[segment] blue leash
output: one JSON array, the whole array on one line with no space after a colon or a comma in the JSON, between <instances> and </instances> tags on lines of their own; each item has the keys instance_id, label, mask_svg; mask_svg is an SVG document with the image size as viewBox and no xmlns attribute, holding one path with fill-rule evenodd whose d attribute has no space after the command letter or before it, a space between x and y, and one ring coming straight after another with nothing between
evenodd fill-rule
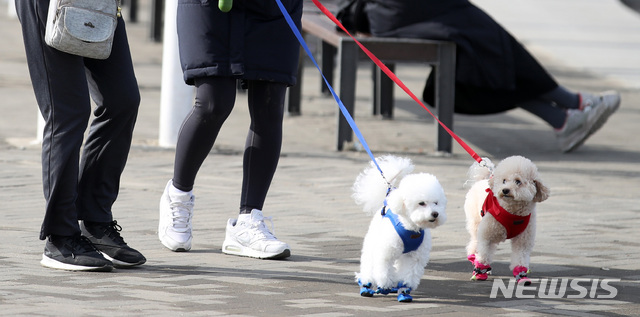
<instances>
[{"instance_id":1,"label":"blue leash","mask_svg":"<svg viewBox=\"0 0 640 317\"><path fill-rule=\"evenodd\" d=\"M368 145L352 117L324 75L297 27L280 0L275 0L277 3L282 13L294 34L312 61L319 72L334 98L338 104L341 111L356 136L365 150L366 151L377 168L384 177L383 173L370 149Z\"/></svg>"}]
</instances>

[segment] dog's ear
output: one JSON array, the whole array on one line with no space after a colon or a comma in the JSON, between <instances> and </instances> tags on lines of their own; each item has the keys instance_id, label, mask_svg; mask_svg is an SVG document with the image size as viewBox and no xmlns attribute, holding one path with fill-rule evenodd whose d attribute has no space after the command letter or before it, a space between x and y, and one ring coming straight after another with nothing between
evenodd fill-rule
<instances>
[{"instance_id":1,"label":"dog's ear","mask_svg":"<svg viewBox=\"0 0 640 317\"><path fill-rule=\"evenodd\" d=\"M550 189L546 186L544 185L542 181L538 178L539 179L534 180L537 190L534 200L536 202L541 202L547 199L550 195Z\"/></svg>"}]
</instances>

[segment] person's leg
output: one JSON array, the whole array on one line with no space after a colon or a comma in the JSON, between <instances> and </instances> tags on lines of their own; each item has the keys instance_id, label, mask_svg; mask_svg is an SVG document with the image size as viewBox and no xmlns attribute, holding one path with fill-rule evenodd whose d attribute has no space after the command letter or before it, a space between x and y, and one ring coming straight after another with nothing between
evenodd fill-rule
<instances>
[{"instance_id":1,"label":"person's leg","mask_svg":"<svg viewBox=\"0 0 640 317\"><path fill-rule=\"evenodd\" d=\"M518 106L537 116L546 122L555 129L560 129L565 125L567 118L567 109L579 109L581 105L580 94L571 92L562 86L557 86L557 87L541 95L536 99L527 101L520 104Z\"/></svg>"},{"instance_id":2,"label":"person's leg","mask_svg":"<svg viewBox=\"0 0 640 317\"><path fill-rule=\"evenodd\" d=\"M551 90L540 95L539 98L546 101L551 102L556 106L561 108L568 109L578 109L581 105L580 94L572 92L562 86L558 85L557 87Z\"/></svg>"},{"instance_id":3,"label":"person's leg","mask_svg":"<svg viewBox=\"0 0 640 317\"><path fill-rule=\"evenodd\" d=\"M550 104L533 106L525 106L525 109L533 112L554 127L557 139L563 152L567 152L577 149L591 135L596 132L617 109L620 103L620 95L616 92L607 92L596 95L585 93L574 93L557 84L555 81L527 50L514 39L512 46L514 54L516 68L516 87L523 92L524 99L520 101L518 105L530 102L533 98L549 102ZM526 87L536 87L535 91Z\"/></svg>"},{"instance_id":4,"label":"person's leg","mask_svg":"<svg viewBox=\"0 0 640 317\"><path fill-rule=\"evenodd\" d=\"M540 99L535 99L518 105L523 109L531 113L540 118L549 124L552 128L557 129L561 129L564 125L566 121L567 115L567 110L559 107L554 106L552 102Z\"/></svg>"},{"instance_id":5,"label":"person's leg","mask_svg":"<svg viewBox=\"0 0 640 317\"><path fill-rule=\"evenodd\" d=\"M248 100L251 119L251 124L246 142L243 165L243 181L240 208L240 214L237 219L228 219L225 239L223 243L222 251L228 254L267 259L279 259L289 257L291 252L288 244L278 240L264 222L265 219L270 220L270 217L264 218L262 211L263 205L279 160L282 141L282 124L284 112L284 100L286 89L286 84L259 81L250 81L248 87Z\"/></svg>"},{"instance_id":6,"label":"person's leg","mask_svg":"<svg viewBox=\"0 0 640 317\"><path fill-rule=\"evenodd\" d=\"M513 39L512 46L516 68L516 88L523 97L517 104L548 122L554 129L557 139L563 152L568 152L578 148L591 135L600 128L612 113L618 108L620 100L619 94L607 92L596 96L588 93L573 93L558 84L523 46ZM530 105L533 99L537 105Z\"/></svg>"},{"instance_id":7,"label":"person's leg","mask_svg":"<svg viewBox=\"0 0 640 317\"><path fill-rule=\"evenodd\" d=\"M113 219L112 206L118 196L121 176L127 161L140 102L140 94L134 72L124 21L121 17L118 23L110 56L106 60L85 59L86 73L91 95L96 105L93 113L95 117L91 124L85 143L81 159L77 202L78 218L83 221L80 226L83 235L87 237L103 255L113 263L115 267L129 267L145 263L146 259L140 252L128 246L120 234L122 227Z\"/></svg>"},{"instance_id":8,"label":"person's leg","mask_svg":"<svg viewBox=\"0 0 640 317\"><path fill-rule=\"evenodd\" d=\"M230 114L234 106L236 95L236 79L224 77L209 77L207 78L196 79L196 101L192 110L183 122L178 138L174 166L173 185L182 191L187 192L192 190L197 173L213 146L223 124Z\"/></svg>"},{"instance_id":9,"label":"person's leg","mask_svg":"<svg viewBox=\"0 0 640 317\"><path fill-rule=\"evenodd\" d=\"M137 81L135 77L124 21L120 17L115 35L111 54L106 60L85 59L86 72L91 95L96 105L93 113L96 118L92 121L82 154L78 189L79 193L77 203L79 219L94 222L111 222L113 218L111 208L118 195L121 175L125 167L129 152L140 101L140 96Z\"/></svg>"},{"instance_id":10,"label":"person's leg","mask_svg":"<svg viewBox=\"0 0 640 317\"><path fill-rule=\"evenodd\" d=\"M24 1L16 1L16 9L21 23L28 65L36 100L45 121L42 146L42 161L43 189L46 202L44 219L39 238L43 240L49 235L70 236L80 233L76 203L79 166L79 153L90 115L90 102L82 57L61 52L46 45L44 41L44 36L49 0L28 0Z\"/></svg>"},{"instance_id":11,"label":"person's leg","mask_svg":"<svg viewBox=\"0 0 640 317\"><path fill-rule=\"evenodd\" d=\"M248 88L248 102L251 119L251 125L247 136L243 161L243 181L240 206L240 213L248 214L254 209L262 209L268 191L279 161L282 141L282 129L284 110L284 101L286 89L286 85L279 83L273 83L261 81L250 81Z\"/></svg>"},{"instance_id":12,"label":"person's leg","mask_svg":"<svg viewBox=\"0 0 640 317\"><path fill-rule=\"evenodd\" d=\"M546 93L541 95L539 99L531 100L517 105L522 108L541 118L553 128L562 151L567 152L573 151L581 145L607 121L609 116L615 112L620 104L620 95L616 92L611 91L595 95L588 93L574 93L570 92L561 86L558 87Z\"/></svg>"},{"instance_id":13,"label":"person's leg","mask_svg":"<svg viewBox=\"0 0 640 317\"><path fill-rule=\"evenodd\" d=\"M76 206L79 166L79 152L90 114L90 102L84 67L83 58L61 52L47 46L44 42L44 34L49 0L16 0L16 7L22 28L26 55L32 83L38 105L45 120L42 148L42 163L43 189L46 202L44 218L39 238L46 241L41 263L44 267L77 271L110 271L113 267L112 263L104 258L85 237L81 237Z\"/></svg>"},{"instance_id":14,"label":"person's leg","mask_svg":"<svg viewBox=\"0 0 640 317\"><path fill-rule=\"evenodd\" d=\"M236 79L223 77L196 78L196 102L191 112L184 121L179 133L175 157L173 179L168 182L160 201L158 235L160 240L164 246L173 251L187 251L191 249L192 235L192 220L195 197L192 192L196 176L202 164L208 155L214 143L223 124L230 114L234 106L236 95Z\"/></svg>"}]
</instances>

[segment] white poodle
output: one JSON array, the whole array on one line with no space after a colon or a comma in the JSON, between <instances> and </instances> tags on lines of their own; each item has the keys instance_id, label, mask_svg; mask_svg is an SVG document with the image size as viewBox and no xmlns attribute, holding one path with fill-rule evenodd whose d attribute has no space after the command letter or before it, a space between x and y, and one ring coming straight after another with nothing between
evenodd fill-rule
<instances>
[{"instance_id":1,"label":"white poodle","mask_svg":"<svg viewBox=\"0 0 640 317\"><path fill-rule=\"evenodd\" d=\"M466 196L464 207L466 218L466 227L470 235L470 240L467 246L467 257L474 265L472 280L486 280L491 271L490 266L498 244L507 239L511 239L511 262L510 267L517 282L528 286L531 282L527 277L529 270L530 255L534 245L536 225L536 204L545 200L549 197L550 191L542 182L536 166L528 159L521 156L512 156L503 160L496 166L487 158L483 158L483 164L474 163L469 170L469 180L474 182Z\"/></svg>"},{"instance_id":2,"label":"white poodle","mask_svg":"<svg viewBox=\"0 0 640 317\"><path fill-rule=\"evenodd\" d=\"M425 173L410 174L415 167L409 159L388 155L376 159L382 172L372 163L357 178L353 186L353 198L357 204L362 206L364 211L373 216L367 233L363 242L360 267L360 272L356 274L356 279L361 287L360 292L361 296L370 297L377 293L386 295L391 292L398 292L398 302L412 302L411 290L417 288L429 259L431 244L430 228L434 228L446 222L445 211L447 200L443 189L435 176Z\"/></svg>"}]
</instances>

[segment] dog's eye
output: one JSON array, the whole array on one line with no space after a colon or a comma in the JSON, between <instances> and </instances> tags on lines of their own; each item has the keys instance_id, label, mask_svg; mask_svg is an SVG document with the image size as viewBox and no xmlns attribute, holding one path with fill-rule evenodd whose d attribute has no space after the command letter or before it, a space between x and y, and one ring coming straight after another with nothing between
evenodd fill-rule
<instances>
[{"instance_id":1,"label":"dog's eye","mask_svg":"<svg viewBox=\"0 0 640 317\"><path fill-rule=\"evenodd\" d=\"M425 206L427 205L426 202L419 202L419 205L424 207Z\"/></svg>"},{"instance_id":2,"label":"dog's eye","mask_svg":"<svg viewBox=\"0 0 640 317\"><path fill-rule=\"evenodd\" d=\"M506 184L507 180L506 182L506 179L503 179L503 184Z\"/></svg>"},{"instance_id":3,"label":"dog's eye","mask_svg":"<svg viewBox=\"0 0 640 317\"><path fill-rule=\"evenodd\" d=\"M516 186L517 185L521 185L521 181L517 179L515 181Z\"/></svg>"}]
</instances>

